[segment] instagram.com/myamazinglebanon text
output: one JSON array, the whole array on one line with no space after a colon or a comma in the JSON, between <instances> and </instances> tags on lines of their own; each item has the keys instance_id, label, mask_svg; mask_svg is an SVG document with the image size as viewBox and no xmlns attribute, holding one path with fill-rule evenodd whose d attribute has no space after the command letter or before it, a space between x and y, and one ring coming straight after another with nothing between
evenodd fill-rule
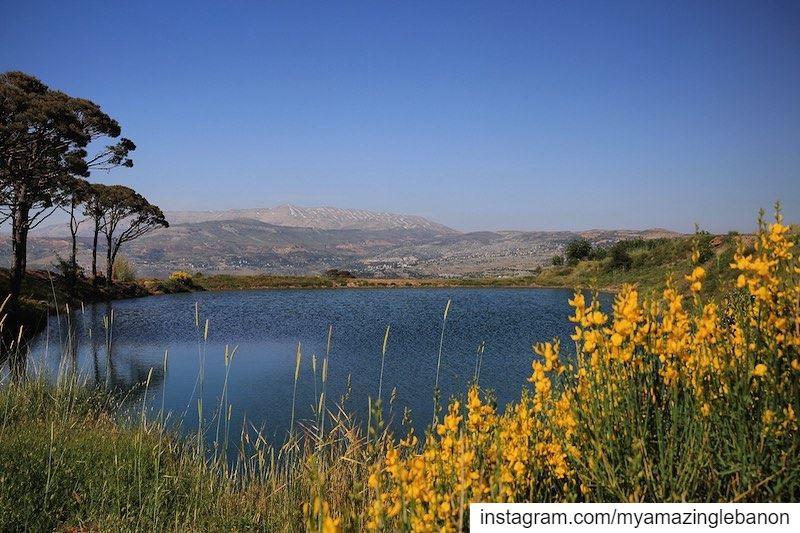
<instances>
[{"instance_id":1,"label":"instagram.com/myamazinglebanon text","mask_svg":"<svg viewBox=\"0 0 800 533\"><path fill-rule=\"evenodd\" d=\"M800 524L800 503L719 504L711 503L672 503L668 504L646 503L588 504L575 503L555 504L532 503L488 504L475 503L470 505L470 531L477 533L495 531L511 532L536 530L553 532L582 530L595 532L614 531L678 531L682 532L701 531L739 531L752 530L753 525L759 527L758 531L796 531Z\"/></svg>"}]
</instances>

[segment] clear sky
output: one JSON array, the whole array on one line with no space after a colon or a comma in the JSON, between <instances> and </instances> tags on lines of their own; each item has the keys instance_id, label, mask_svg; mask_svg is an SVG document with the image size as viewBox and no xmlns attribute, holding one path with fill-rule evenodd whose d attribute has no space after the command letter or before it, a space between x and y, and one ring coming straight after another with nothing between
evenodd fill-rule
<instances>
[{"instance_id":1,"label":"clear sky","mask_svg":"<svg viewBox=\"0 0 800 533\"><path fill-rule=\"evenodd\" d=\"M751 1L573 1L233 2L105 2L6 0L0 1L0 70L18 69L36 75L54 88L93 100L121 122L123 134L136 141L135 168L93 178L132 185L165 209L218 209L271 206L283 203L364 208L422 215L460 229L560 229L665 227L690 232L695 222L712 231L752 230L758 208L782 199L787 219L800 223L800 1Z\"/></svg>"}]
</instances>

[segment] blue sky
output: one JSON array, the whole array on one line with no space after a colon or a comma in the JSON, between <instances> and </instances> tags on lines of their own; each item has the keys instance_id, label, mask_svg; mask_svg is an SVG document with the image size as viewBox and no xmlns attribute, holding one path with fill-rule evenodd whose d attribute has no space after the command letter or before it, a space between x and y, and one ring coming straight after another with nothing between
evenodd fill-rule
<instances>
[{"instance_id":1,"label":"blue sky","mask_svg":"<svg viewBox=\"0 0 800 533\"><path fill-rule=\"evenodd\" d=\"M135 168L93 178L132 186L166 209L219 209L293 204L351 207L419 214L460 229L560 229L665 227L689 232L696 223L712 231L752 230L758 209L781 199L788 219L800 223L800 4L791 1L473 2L48 2L7 0L0 4L0 70L21 69L68 93L92 99L122 123L123 134L136 141Z\"/></svg>"}]
</instances>

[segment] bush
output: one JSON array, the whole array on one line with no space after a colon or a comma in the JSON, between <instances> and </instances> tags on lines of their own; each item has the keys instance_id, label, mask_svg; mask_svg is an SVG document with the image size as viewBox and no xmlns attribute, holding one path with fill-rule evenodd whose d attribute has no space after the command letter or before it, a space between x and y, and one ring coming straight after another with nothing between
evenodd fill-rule
<instances>
[{"instance_id":1,"label":"bush","mask_svg":"<svg viewBox=\"0 0 800 533\"><path fill-rule=\"evenodd\" d=\"M553 266L563 266L564 262L564 257L561 255L556 255L552 257L551 262Z\"/></svg>"},{"instance_id":2,"label":"bush","mask_svg":"<svg viewBox=\"0 0 800 533\"><path fill-rule=\"evenodd\" d=\"M170 274L168 279L157 283L156 290L167 293L173 293L190 292L200 290L200 288L194 281L192 275L185 271L175 271Z\"/></svg>"},{"instance_id":3,"label":"bush","mask_svg":"<svg viewBox=\"0 0 800 533\"><path fill-rule=\"evenodd\" d=\"M174 271L169 275L169 280L180 283L192 283L192 275L187 272L183 271Z\"/></svg>"},{"instance_id":4,"label":"bush","mask_svg":"<svg viewBox=\"0 0 800 533\"><path fill-rule=\"evenodd\" d=\"M114 262L113 269L113 278L115 281L126 282L134 282L137 278L137 274L134 266L132 262L122 255L118 255Z\"/></svg>"},{"instance_id":5,"label":"bush","mask_svg":"<svg viewBox=\"0 0 800 533\"><path fill-rule=\"evenodd\" d=\"M53 265L61 276L67 279L78 279L84 277L84 268L77 264L73 265L71 261L63 259L60 255L56 254L56 261Z\"/></svg>"},{"instance_id":6,"label":"bush","mask_svg":"<svg viewBox=\"0 0 800 533\"><path fill-rule=\"evenodd\" d=\"M593 247L588 257L589 260L599 261L605 259L608 255L608 251L606 248L598 247Z\"/></svg>"},{"instance_id":7,"label":"bush","mask_svg":"<svg viewBox=\"0 0 800 533\"><path fill-rule=\"evenodd\" d=\"M630 269L633 261L627 250L627 244L623 240L611 247L610 254L610 260L609 267L613 270L619 269L626 270Z\"/></svg>"},{"instance_id":8,"label":"bush","mask_svg":"<svg viewBox=\"0 0 800 533\"><path fill-rule=\"evenodd\" d=\"M576 264L580 261L588 258L592 249L591 243L584 239L572 239L567 245L565 249L565 254L566 262L572 265Z\"/></svg>"},{"instance_id":9,"label":"bush","mask_svg":"<svg viewBox=\"0 0 800 533\"><path fill-rule=\"evenodd\" d=\"M699 263L705 263L714 256L714 250L711 243L713 237L707 234L698 234L699 241L698 245L699 257Z\"/></svg>"},{"instance_id":10,"label":"bush","mask_svg":"<svg viewBox=\"0 0 800 533\"><path fill-rule=\"evenodd\" d=\"M352 279L356 277L349 271L333 268L325 271L324 276L331 278L340 278Z\"/></svg>"}]
</instances>

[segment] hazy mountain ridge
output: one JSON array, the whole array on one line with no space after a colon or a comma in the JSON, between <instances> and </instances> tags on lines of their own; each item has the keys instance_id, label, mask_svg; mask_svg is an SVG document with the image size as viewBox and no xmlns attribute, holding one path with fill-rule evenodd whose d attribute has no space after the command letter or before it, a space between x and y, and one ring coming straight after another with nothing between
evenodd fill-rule
<instances>
[{"instance_id":1,"label":"hazy mountain ridge","mask_svg":"<svg viewBox=\"0 0 800 533\"><path fill-rule=\"evenodd\" d=\"M272 208L243 209L216 211L176 211L165 213L172 224L180 224L237 219L245 218L279 226L316 228L321 229L353 229L376 230L394 229L421 230L437 234L446 234L459 233L455 230L417 215L406 215L357 209L346 209L331 207L299 207L291 205L283 205Z\"/></svg>"},{"instance_id":2,"label":"hazy mountain ridge","mask_svg":"<svg viewBox=\"0 0 800 533\"><path fill-rule=\"evenodd\" d=\"M332 208L295 208L290 205L269 209L169 213L170 228L158 230L125 246L121 252L134 262L140 274L162 276L176 270L211 272L266 272L278 274L318 274L330 268L346 269L363 276L400 277L504 276L529 274L538 266L548 263L553 255L560 254L568 241L577 237L585 238L594 244L605 245L624 239L675 236L674 232L657 229L640 231L630 230L544 231L481 231L461 233L421 217ZM48 268L56 261L56 253L66 257L69 247L68 233L64 225L54 225L31 236L29 264ZM84 265L90 265L89 224L83 224L79 244L79 262ZM308 225L286 225L297 219Z\"/></svg>"}]
</instances>

